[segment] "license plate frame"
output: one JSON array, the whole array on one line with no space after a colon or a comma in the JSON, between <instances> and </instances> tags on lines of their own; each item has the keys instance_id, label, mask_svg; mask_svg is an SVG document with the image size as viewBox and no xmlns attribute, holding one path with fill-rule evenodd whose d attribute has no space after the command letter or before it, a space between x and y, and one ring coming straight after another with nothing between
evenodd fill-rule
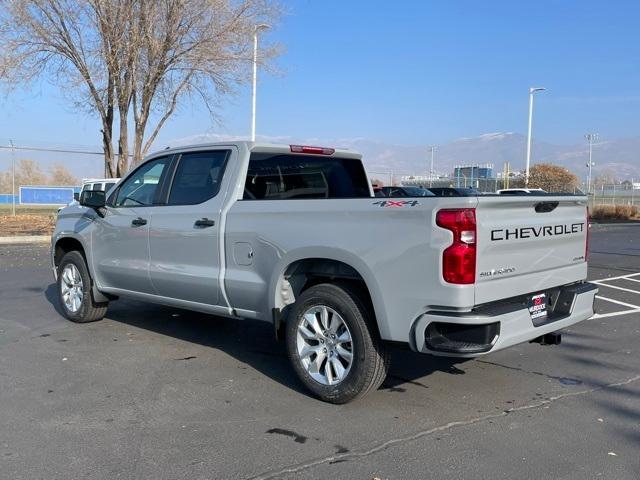
<instances>
[{"instance_id":1,"label":"license plate frame","mask_svg":"<svg viewBox=\"0 0 640 480\"><path fill-rule=\"evenodd\" d=\"M529 313L533 322L537 324L543 322L548 318L547 301L547 297L546 292L541 292L532 295L528 297L527 305Z\"/></svg>"}]
</instances>

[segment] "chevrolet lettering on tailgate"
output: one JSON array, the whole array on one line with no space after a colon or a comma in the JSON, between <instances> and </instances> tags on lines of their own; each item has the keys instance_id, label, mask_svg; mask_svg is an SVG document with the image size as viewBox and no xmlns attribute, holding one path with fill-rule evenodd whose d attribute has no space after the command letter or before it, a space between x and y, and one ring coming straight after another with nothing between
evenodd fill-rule
<instances>
[{"instance_id":1,"label":"chevrolet lettering on tailgate","mask_svg":"<svg viewBox=\"0 0 640 480\"><path fill-rule=\"evenodd\" d=\"M566 225L553 225L534 227L523 227L511 229L510 228L491 230L491 241L497 241L515 239L521 239L565 235L583 233L585 222Z\"/></svg>"}]
</instances>

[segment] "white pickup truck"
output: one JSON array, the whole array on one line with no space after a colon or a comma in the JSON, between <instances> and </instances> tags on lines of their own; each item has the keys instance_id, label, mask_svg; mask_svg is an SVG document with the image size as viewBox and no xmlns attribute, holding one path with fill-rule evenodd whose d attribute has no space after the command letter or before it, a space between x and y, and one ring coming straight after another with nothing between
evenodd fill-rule
<instances>
[{"instance_id":1,"label":"white pickup truck","mask_svg":"<svg viewBox=\"0 0 640 480\"><path fill-rule=\"evenodd\" d=\"M105 315L108 302L124 296L234 318L250 318L272 323L277 336L285 339L293 369L308 389L323 400L344 403L379 387L388 372L388 342L402 342L415 351L437 355L475 357L527 341L554 341L553 332L591 317L596 287L586 282L588 223L585 196L546 195L375 198L359 154L331 148L232 142L169 149L153 154L108 192L84 191L79 206L61 210L52 240L52 264L65 316L76 322L96 321Z\"/></svg>"}]
</instances>

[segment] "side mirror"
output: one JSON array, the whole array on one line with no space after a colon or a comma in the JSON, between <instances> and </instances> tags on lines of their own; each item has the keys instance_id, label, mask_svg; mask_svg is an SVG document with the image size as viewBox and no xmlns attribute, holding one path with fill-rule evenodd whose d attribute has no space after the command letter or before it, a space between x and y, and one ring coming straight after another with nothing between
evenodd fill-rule
<instances>
[{"instance_id":1,"label":"side mirror","mask_svg":"<svg viewBox=\"0 0 640 480\"><path fill-rule=\"evenodd\" d=\"M79 196L80 196L79 192L74 192L73 197L74 201L79 201Z\"/></svg>"},{"instance_id":2,"label":"side mirror","mask_svg":"<svg viewBox=\"0 0 640 480\"><path fill-rule=\"evenodd\" d=\"M81 193L79 201L80 205L95 209L97 209L105 206L106 200L105 192L103 191L86 190Z\"/></svg>"}]
</instances>

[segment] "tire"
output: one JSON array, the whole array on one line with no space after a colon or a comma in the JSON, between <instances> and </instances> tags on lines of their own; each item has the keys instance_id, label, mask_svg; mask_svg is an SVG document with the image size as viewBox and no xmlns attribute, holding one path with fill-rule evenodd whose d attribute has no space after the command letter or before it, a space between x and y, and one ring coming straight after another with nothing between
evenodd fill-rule
<instances>
[{"instance_id":1,"label":"tire","mask_svg":"<svg viewBox=\"0 0 640 480\"><path fill-rule=\"evenodd\" d=\"M323 401L338 404L343 404L361 397L380 386L386 377L389 366L389 357L387 349L381 341L375 323L375 318L371 308L356 288L345 281L334 284L324 283L313 286L303 292L291 307L286 326L286 343L289 358L296 374L306 388ZM330 329L323 322L323 318L328 321ZM350 338L351 342L345 342L345 338Z\"/></svg>"},{"instance_id":2,"label":"tire","mask_svg":"<svg viewBox=\"0 0 640 480\"><path fill-rule=\"evenodd\" d=\"M108 303L95 303L91 291L92 282L87 268L84 256L78 251L70 251L64 255L58 267L57 288L60 306L65 316L70 320L77 323L83 323L101 320L106 314Z\"/></svg>"}]
</instances>

